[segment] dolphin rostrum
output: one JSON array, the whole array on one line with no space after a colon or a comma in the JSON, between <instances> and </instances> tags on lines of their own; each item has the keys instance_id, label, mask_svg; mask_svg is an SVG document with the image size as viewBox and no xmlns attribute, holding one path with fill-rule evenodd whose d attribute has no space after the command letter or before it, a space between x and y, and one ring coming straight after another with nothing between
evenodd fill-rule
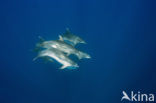
<instances>
[{"instance_id":1,"label":"dolphin rostrum","mask_svg":"<svg viewBox=\"0 0 156 103\"><path fill-rule=\"evenodd\" d=\"M63 40L71 42L69 43L72 44L74 46L79 43L87 44L86 43L82 38L81 38L77 36L70 32L69 28L66 28L66 32L62 35Z\"/></svg>"},{"instance_id":2,"label":"dolphin rostrum","mask_svg":"<svg viewBox=\"0 0 156 103\"><path fill-rule=\"evenodd\" d=\"M85 53L80 51L75 48L73 48L75 47L71 45L66 43L61 39L60 40L56 40L46 41L41 44L41 47L46 48L54 48L62 52L67 54L67 56L71 55L72 54L76 55L79 59L87 58L91 58L89 54Z\"/></svg>"},{"instance_id":3,"label":"dolphin rostrum","mask_svg":"<svg viewBox=\"0 0 156 103\"><path fill-rule=\"evenodd\" d=\"M69 58L67 58L69 57L60 51L54 48L49 48L44 50L43 50L39 52L38 56L33 59L34 60L35 60L40 57L49 57L55 60L61 64L62 64L62 67L59 69L64 69L70 67L75 67L73 68L79 67L78 64L73 61Z\"/></svg>"}]
</instances>

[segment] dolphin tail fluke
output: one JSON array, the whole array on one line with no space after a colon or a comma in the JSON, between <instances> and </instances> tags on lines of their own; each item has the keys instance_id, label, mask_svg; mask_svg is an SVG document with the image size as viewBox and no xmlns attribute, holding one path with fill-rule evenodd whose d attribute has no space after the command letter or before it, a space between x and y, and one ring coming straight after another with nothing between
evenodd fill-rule
<instances>
[{"instance_id":1,"label":"dolphin tail fluke","mask_svg":"<svg viewBox=\"0 0 156 103\"><path fill-rule=\"evenodd\" d=\"M41 45L39 44L35 45L37 46L31 51L35 52L39 52L41 49Z\"/></svg>"},{"instance_id":2,"label":"dolphin tail fluke","mask_svg":"<svg viewBox=\"0 0 156 103\"><path fill-rule=\"evenodd\" d=\"M87 58L88 59L92 57L88 54L80 51L79 52L78 54L77 52L77 57L80 59Z\"/></svg>"},{"instance_id":3,"label":"dolphin tail fluke","mask_svg":"<svg viewBox=\"0 0 156 103\"><path fill-rule=\"evenodd\" d=\"M38 36L39 40L39 41L36 45L36 47L31 51L38 52L41 50L42 44L45 40L46 39L44 39L40 36Z\"/></svg>"}]
</instances>

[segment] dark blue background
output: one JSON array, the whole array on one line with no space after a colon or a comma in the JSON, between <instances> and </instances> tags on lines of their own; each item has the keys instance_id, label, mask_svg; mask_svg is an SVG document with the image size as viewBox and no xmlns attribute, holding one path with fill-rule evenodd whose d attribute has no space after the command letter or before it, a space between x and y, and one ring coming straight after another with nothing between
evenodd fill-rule
<instances>
[{"instance_id":1,"label":"dark blue background","mask_svg":"<svg viewBox=\"0 0 156 103\"><path fill-rule=\"evenodd\" d=\"M134 91L141 91L141 93L156 93L155 87L156 87L156 30L156 5L155 0L1 0L0 5L0 42L1 46L0 55L0 103L120 103L123 89L127 92ZM92 56L92 59L79 61L80 68L76 70L57 70L60 65L53 63L45 63L40 60L33 62L32 60L37 54L31 51L38 40L38 34L47 39L57 39L59 34L64 32L66 27L70 28L72 32L83 38L88 44L86 45L79 45L80 49L88 53Z\"/></svg>"}]
</instances>

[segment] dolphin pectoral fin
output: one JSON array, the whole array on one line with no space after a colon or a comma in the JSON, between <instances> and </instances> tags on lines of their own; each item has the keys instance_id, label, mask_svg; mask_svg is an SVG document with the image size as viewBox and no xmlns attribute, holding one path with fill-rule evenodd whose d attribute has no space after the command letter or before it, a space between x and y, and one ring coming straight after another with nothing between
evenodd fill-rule
<instances>
[{"instance_id":1,"label":"dolphin pectoral fin","mask_svg":"<svg viewBox=\"0 0 156 103\"><path fill-rule=\"evenodd\" d=\"M68 66L64 65L59 68L60 69L64 69Z\"/></svg>"},{"instance_id":2,"label":"dolphin pectoral fin","mask_svg":"<svg viewBox=\"0 0 156 103\"><path fill-rule=\"evenodd\" d=\"M64 41L62 36L60 35L59 34L59 39L60 41Z\"/></svg>"}]
</instances>

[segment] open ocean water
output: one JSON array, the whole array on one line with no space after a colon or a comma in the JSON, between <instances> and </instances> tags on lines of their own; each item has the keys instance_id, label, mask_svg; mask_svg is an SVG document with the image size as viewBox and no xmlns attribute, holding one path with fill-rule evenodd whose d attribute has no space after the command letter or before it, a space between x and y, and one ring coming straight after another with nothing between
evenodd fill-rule
<instances>
[{"instance_id":1,"label":"open ocean water","mask_svg":"<svg viewBox=\"0 0 156 103\"><path fill-rule=\"evenodd\" d=\"M130 91L145 93L156 93L156 17L156 2L153 0L0 0L0 42L1 46L0 55L0 103L120 103L125 102L130 103L127 101L121 101L122 91L126 91L129 95ZM37 54L31 51L35 46L38 41L38 35L48 40L53 40L58 39L58 35L63 33L67 27L71 30L71 32L79 36L85 40L88 44L80 44L76 47L91 55L92 59L86 59L78 61L80 68L73 70L59 70L60 65L57 63L45 63L41 60L32 61Z\"/></svg>"}]
</instances>

